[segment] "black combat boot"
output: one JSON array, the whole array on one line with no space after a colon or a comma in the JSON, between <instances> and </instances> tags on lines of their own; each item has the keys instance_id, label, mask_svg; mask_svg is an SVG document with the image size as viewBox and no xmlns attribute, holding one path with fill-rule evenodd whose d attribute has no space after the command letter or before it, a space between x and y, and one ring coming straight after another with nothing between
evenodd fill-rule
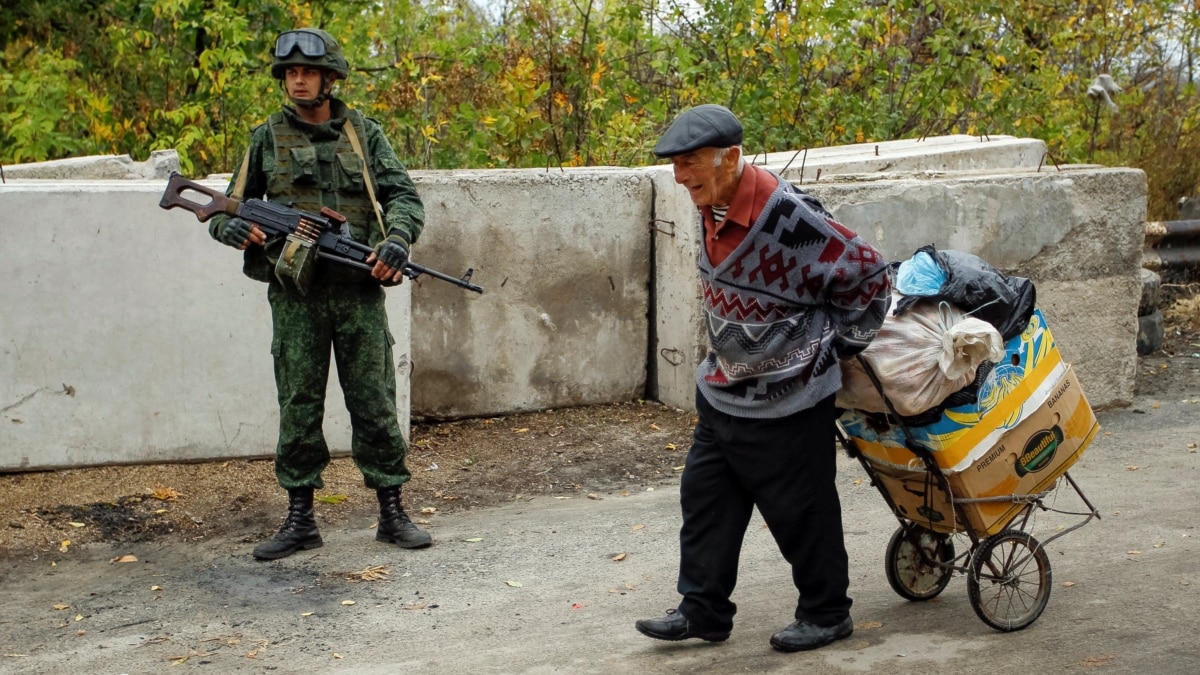
<instances>
[{"instance_id":1,"label":"black combat boot","mask_svg":"<svg viewBox=\"0 0 1200 675\"><path fill-rule=\"evenodd\" d=\"M431 545L432 541L431 535L417 527L406 514L401 503L401 488L396 486L376 490L380 506L380 515L377 529L376 540L396 544L403 548L422 548Z\"/></svg>"},{"instance_id":2,"label":"black combat boot","mask_svg":"<svg viewBox=\"0 0 1200 675\"><path fill-rule=\"evenodd\" d=\"M255 558L269 560L284 558L299 550L305 550L320 547L324 544L315 521L313 509L313 487L288 489L289 501L288 514L275 537L257 546L253 552Z\"/></svg>"}]
</instances>

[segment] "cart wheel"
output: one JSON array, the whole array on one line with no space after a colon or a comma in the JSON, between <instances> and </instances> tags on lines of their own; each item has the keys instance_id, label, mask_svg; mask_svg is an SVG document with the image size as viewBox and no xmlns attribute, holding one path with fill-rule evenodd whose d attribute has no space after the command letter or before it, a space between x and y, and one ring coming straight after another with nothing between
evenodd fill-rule
<instances>
[{"instance_id":1,"label":"cart wheel","mask_svg":"<svg viewBox=\"0 0 1200 675\"><path fill-rule=\"evenodd\" d=\"M937 533L918 526L902 527L891 536L885 555L885 564L887 579L893 590L902 597L911 601L927 600L936 596L946 587L953 573L951 564L955 557L953 542L949 535ZM946 566L934 564L941 562Z\"/></svg>"},{"instance_id":2,"label":"cart wheel","mask_svg":"<svg viewBox=\"0 0 1200 675\"><path fill-rule=\"evenodd\" d=\"M1049 558L1045 550L1035 538L1022 531L1006 530L984 539L972 557L968 579L968 594L972 607L981 620L997 630L1008 632L1020 630L1032 624L1040 615L1048 603L1052 580Z\"/></svg>"}]
</instances>

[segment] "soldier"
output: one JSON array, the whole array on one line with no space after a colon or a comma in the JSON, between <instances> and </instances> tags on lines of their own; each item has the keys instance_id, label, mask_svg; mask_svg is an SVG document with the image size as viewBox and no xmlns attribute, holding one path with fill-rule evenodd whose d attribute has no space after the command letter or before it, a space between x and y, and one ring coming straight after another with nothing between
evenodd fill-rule
<instances>
[{"instance_id":1,"label":"soldier","mask_svg":"<svg viewBox=\"0 0 1200 675\"><path fill-rule=\"evenodd\" d=\"M374 248L371 273L319 261L298 242L280 237L268 240L257 224L222 214L211 219L209 230L215 240L244 251L244 273L266 283L273 328L272 350L280 415L274 472L289 497L288 513L278 533L252 551L257 559L279 559L323 544L313 513L313 490L324 486L320 475L331 459L322 429L331 347L352 428L352 457L364 477L365 486L376 490L381 511L375 540L415 549L431 545L431 536L412 523L401 504L401 486L412 477L405 463L407 448L398 423L392 344L381 285L400 284L410 248L424 228L424 209L412 181L377 122L360 114L332 95L335 83L350 73L339 44L324 30L306 28L280 33L274 46L271 72L291 102L252 130L249 147L225 194L238 198L264 198L316 213L325 205L346 216L350 236Z\"/></svg>"}]
</instances>

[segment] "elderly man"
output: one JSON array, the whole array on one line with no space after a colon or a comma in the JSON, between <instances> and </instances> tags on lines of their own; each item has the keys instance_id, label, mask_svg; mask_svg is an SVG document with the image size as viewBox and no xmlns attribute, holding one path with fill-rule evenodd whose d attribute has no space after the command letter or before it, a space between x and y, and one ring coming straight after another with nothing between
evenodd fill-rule
<instances>
[{"instance_id":1,"label":"elderly man","mask_svg":"<svg viewBox=\"0 0 1200 675\"><path fill-rule=\"evenodd\" d=\"M781 651L809 651L852 634L847 557L835 480L836 462L834 393L840 386L839 360L861 351L876 335L890 304L887 266L880 252L838 222L816 201L768 170L747 164L741 152L742 126L732 112L719 105L699 105L680 114L653 149L656 156L671 159L675 181L686 188L699 211L704 241L698 261L710 347L696 377L698 422L681 481L681 560L677 588L683 600L664 617L637 621L638 631L655 639L723 641L730 637L736 606L730 599L735 586L741 545L754 507L758 508L789 565L799 595L793 623L771 637L770 644Z\"/></svg>"}]
</instances>

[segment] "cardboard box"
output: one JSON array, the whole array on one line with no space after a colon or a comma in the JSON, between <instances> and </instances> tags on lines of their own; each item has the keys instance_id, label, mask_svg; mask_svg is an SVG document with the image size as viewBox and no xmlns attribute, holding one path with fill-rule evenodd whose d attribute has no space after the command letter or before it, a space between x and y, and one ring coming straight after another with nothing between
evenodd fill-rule
<instances>
[{"instance_id":1,"label":"cardboard box","mask_svg":"<svg viewBox=\"0 0 1200 675\"><path fill-rule=\"evenodd\" d=\"M977 402L948 409L934 424L908 428L916 441L933 452L938 465L945 470L961 472L997 445L1001 437L1033 414L1049 396L1067 368L1041 311L1036 309L1024 331L1007 342L1003 359L994 367L980 387ZM899 425L889 423L886 417L849 409L838 420L846 434L854 438L860 451L873 461L899 469L921 467L920 463L906 447L904 431Z\"/></svg>"},{"instance_id":2,"label":"cardboard box","mask_svg":"<svg viewBox=\"0 0 1200 675\"><path fill-rule=\"evenodd\" d=\"M980 536L994 534L1005 528L1026 503L1011 501L1013 496L1035 495L1052 487L1055 481L1073 465L1093 439L1099 426L1071 368L1067 365L1063 374L1050 389L1050 394L1015 427L1006 431L992 448L977 457L967 466L943 471L950 488L950 495L941 489L935 478L919 463L903 467L864 455L864 459L874 472L879 485L892 501L897 515L939 532L973 531Z\"/></svg>"}]
</instances>

